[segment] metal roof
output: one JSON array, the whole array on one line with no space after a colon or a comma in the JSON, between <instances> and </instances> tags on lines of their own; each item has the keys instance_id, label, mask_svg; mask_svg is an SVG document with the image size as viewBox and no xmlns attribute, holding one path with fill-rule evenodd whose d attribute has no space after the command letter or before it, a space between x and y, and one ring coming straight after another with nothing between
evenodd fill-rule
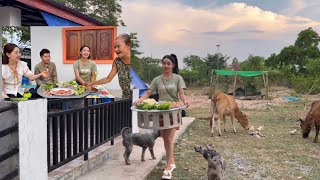
<instances>
[{"instance_id":1,"label":"metal roof","mask_svg":"<svg viewBox=\"0 0 320 180\"><path fill-rule=\"evenodd\" d=\"M43 16L41 14L38 8L28 4L24 3L24 0L0 0L0 7L10 6L13 7L17 8L21 10L21 25L24 26L46 26L48 25L45 20ZM70 13L80 18L93 23L98 26L105 26L106 24L90 17L70 8L56 2L52 0L42 0L42 2L47 3L63 11L69 12ZM51 14L53 13L48 11L43 10L41 10Z\"/></svg>"}]
</instances>

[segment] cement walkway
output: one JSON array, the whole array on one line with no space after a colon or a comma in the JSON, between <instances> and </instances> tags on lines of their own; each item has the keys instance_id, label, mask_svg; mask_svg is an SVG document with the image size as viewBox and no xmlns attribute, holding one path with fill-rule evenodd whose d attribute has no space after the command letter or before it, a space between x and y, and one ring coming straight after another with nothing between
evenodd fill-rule
<instances>
[{"instance_id":1,"label":"cement walkway","mask_svg":"<svg viewBox=\"0 0 320 180\"><path fill-rule=\"evenodd\" d=\"M157 159L155 160L150 160L151 156L149 150L146 151L145 156L145 162L141 162L141 156L142 148L138 147L139 146L134 146L133 150L130 156L131 161L131 165L126 165L124 159L122 155L124 151L124 147L122 145L121 147L116 155L109 159L103 164L98 168L84 175L79 177L78 180L119 180L123 179L128 180L140 180L145 179L148 174L152 171L161 160L164 155L165 155L165 151L162 138L158 138L154 147L154 152ZM191 117L184 117L183 120L183 124L184 125L180 126L180 130L175 133L175 139L177 139L186 129L193 121L195 119ZM179 164L176 165L179 166Z\"/></svg>"}]
</instances>

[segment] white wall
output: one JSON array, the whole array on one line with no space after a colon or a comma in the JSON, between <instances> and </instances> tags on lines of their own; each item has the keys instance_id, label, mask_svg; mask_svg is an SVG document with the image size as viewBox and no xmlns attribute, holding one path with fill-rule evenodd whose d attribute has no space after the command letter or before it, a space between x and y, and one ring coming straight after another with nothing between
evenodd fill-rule
<instances>
[{"instance_id":1,"label":"white wall","mask_svg":"<svg viewBox=\"0 0 320 180\"><path fill-rule=\"evenodd\" d=\"M32 72L35 66L35 65L41 62L40 53L41 49L46 48L50 50L51 54L51 61L55 63L57 68L58 77L58 81L69 81L74 79L74 73L72 64L63 64L62 38L62 27L32 26L31 29L31 59ZM98 74L97 80L107 76L111 70L111 64L97 64ZM119 90L121 89L118 82L118 76L115 77L111 82L106 85L107 89Z\"/></svg>"},{"instance_id":2,"label":"white wall","mask_svg":"<svg viewBox=\"0 0 320 180\"><path fill-rule=\"evenodd\" d=\"M47 156L47 99L38 99L34 100L19 102L18 106L19 124L19 168L20 180L44 180L48 179Z\"/></svg>"}]
</instances>

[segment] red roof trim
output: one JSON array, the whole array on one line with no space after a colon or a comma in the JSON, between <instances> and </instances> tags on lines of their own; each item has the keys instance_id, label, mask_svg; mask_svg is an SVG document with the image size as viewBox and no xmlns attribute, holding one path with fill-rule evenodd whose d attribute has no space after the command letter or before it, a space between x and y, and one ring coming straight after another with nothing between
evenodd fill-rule
<instances>
[{"instance_id":1,"label":"red roof trim","mask_svg":"<svg viewBox=\"0 0 320 180\"><path fill-rule=\"evenodd\" d=\"M55 15L60 17L85 26L96 26L101 24L98 24L89 20L83 18L76 14L69 12L58 7L53 5L52 3L46 2L42 0L17 0L17 1L22 3L33 7L38 9Z\"/></svg>"}]
</instances>

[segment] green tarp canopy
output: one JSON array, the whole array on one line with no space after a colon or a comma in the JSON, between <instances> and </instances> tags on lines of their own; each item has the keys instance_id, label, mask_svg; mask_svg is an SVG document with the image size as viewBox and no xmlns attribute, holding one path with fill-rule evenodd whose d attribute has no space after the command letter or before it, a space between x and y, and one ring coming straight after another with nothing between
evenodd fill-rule
<instances>
[{"instance_id":1,"label":"green tarp canopy","mask_svg":"<svg viewBox=\"0 0 320 180\"><path fill-rule=\"evenodd\" d=\"M214 70L214 71L217 75L232 76L236 75L240 76L249 77L258 76L263 74L267 72L268 71L238 71L222 70Z\"/></svg>"}]
</instances>

